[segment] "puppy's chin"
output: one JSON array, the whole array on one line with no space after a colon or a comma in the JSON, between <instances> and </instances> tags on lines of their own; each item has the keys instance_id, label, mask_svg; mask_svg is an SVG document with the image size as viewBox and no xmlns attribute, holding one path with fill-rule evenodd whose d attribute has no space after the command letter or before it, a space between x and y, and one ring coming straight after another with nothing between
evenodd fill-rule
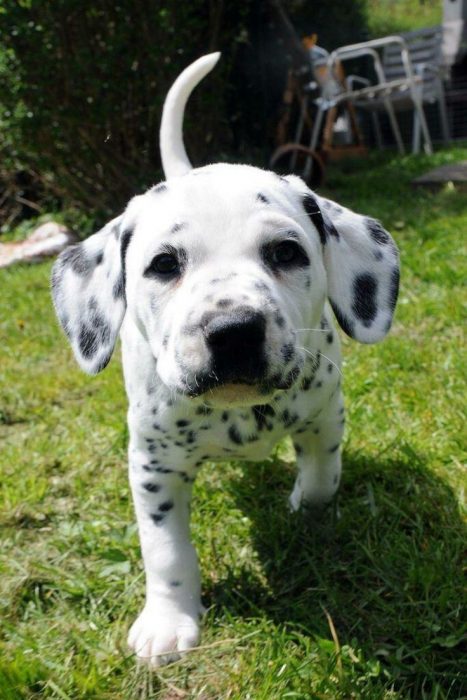
<instances>
[{"instance_id":1,"label":"puppy's chin","mask_svg":"<svg viewBox=\"0 0 467 700\"><path fill-rule=\"evenodd\" d=\"M266 394L260 390L259 386L244 384L227 383L222 385L212 388L202 395L203 401L208 405L218 408L228 408L250 406L267 403L273 396L273 392Z\"/></svg>"}]
</instances>

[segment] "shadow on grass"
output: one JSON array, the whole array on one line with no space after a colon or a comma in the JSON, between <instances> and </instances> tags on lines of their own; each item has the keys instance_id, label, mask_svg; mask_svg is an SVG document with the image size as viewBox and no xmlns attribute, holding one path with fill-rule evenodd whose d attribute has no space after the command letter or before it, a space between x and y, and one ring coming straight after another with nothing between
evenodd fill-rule
<instances>
[{"instance_id":1,"label":"shadow on grass","mask_svg":"<svg viewBox=\"0 0 467 700\"><path fill-rule=\"evenodd\" d=\"M325 610L330 614L341 644L363 651L366 658L379 659L389 684L415 698L431 697L437 686L444 691L439 697L460 698L462 694L460 615L462 596L461 560L466 531L452 490L424 466L423 462L407 447L401 449L398 459L384 458L372 461L359 454L346 453L344 477L337 503L319 516L288 513L283 499L291 488L294 476L291 466L280 461L259 465L247 465L248 477L232 483L231 488L238 505L251 520L254 543L267 583L248 570L238 576L229 576L207 591L207 603L228 609L230 614L245 617L264 616L291 629L317 637L331 638Z\"/></svg>"}]
</instances>

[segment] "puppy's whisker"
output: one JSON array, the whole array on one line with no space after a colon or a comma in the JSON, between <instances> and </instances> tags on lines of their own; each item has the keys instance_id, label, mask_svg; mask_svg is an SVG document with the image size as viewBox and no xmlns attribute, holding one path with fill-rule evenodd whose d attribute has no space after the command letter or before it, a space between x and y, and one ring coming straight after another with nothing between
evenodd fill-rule
<instances>
[{"instance_id":1,"label":"puppy's whisker","mask_svg":"<svg viewBox=\"0 0 467 700\"><path fill-rule=\"evenodd\" d=\"M298 329L293 329L295 332L306 331L320 332L325 333L329 332L330 329L314 328L296 328Z\"/></svg>"},{"instance_id":2,"label":"puppy's whisker","mask_svg":"<svg viewBox=\"0 0 467 700\"><path fill-rule=\"evenodd\" d=\"M319 351L322 357L324 358L332 364L336 369L339 375L342 377L342 373L339 367L333 360L323 353L324 352ZM313 359L317 359L318 355L313 353L307 349L301 346L297 346L297 348L302 350L306 353L310 355Z\"/></svg>"}]
</instances>

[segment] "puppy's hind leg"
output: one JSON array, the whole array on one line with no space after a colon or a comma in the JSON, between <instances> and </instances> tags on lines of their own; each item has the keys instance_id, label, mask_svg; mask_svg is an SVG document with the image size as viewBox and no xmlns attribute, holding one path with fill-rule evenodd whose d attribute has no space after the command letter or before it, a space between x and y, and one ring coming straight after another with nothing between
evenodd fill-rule
<instances>
[{"instance_id":1,"label":"puppy's hind leg","mask_svg":"<svg viewBox=\"0 0 467 700\"><path fill-rule=\"evenodd\" d=\"M344 411L342 397L339 392L332 400L326 411L326 416L321 417L313 423L305 433L297 433L292 437L297 456L298 473L294 487L289 499L291 509L297 511L301 505L307 505L313 507L320 507L330 502L338 489L341 475L341 453L340 446L344 429Z\"/></svg>"}]
</instances>

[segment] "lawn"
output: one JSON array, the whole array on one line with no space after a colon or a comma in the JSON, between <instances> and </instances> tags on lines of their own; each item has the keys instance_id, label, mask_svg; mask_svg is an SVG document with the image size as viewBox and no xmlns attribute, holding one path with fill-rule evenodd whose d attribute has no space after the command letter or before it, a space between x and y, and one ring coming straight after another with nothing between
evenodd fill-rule
<instances>
[{"instance_id":1,"label":"lawn","mask_svg":"<svg viewBox=\"0 0 467 700\"><path fill-rule=\"evenodd\" d=\"M467 158L467 149L458 148L418 157L375 156L331 173L324 191L346 205L381 219L400 244L403 270L400 299L393 330L383 344L364 347L344 338L344 382L348 411L343 483L335 504L320 516L289 514L285 502L293 483L294 455L287 441L264 463L207 463L195 487L192 534L200 556L203 579L203 601L207 608L201 648L156 674L136 665L125 644L127 630L144 602L142 566L126 472L126 406L118 355L101 375L92 379L79 371L55 320L48 289L50 263L0 271L0 304L1 572L0 699L115 700L199 698L203 700L368 699L458 700L466 696L465 613L461 573L465 526L461 511L465 474L462 464L463 414L462 314L463 280L461 249L467 226L467 195L450 186L437 193L411 189L410 179L433 165Z\"/></svg>"}]
</instances>

